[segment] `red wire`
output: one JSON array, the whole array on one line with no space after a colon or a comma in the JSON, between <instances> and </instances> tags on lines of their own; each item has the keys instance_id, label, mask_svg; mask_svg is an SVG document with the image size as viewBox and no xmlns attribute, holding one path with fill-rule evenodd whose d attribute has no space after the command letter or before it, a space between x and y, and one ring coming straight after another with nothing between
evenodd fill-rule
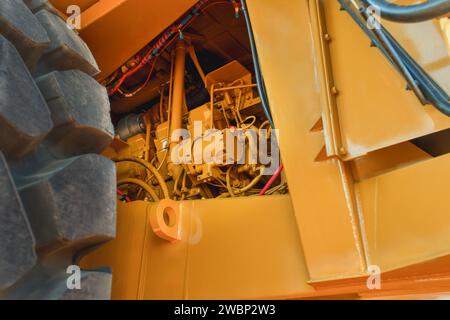
<instances>
[{"instance_id":1,"label":"red wire","mask_svg":"<svg viewBox=\"0 0 450 320\"><path fill-rule=\"evenodd\" d=\"M153 47L146 55L137 66L125 73L120 79L113 89L108 91L109 96L111 96L116 93L118 89L122 86L123 82L129 77L134 74L138 71L148 63L147 60L153 51L154 51L155 47ZM169 45L173 43L173 41L178 38L176 37L175 37L167 43L160 51L162 51L166 49ZM157 59L157 56L154 61L155 63Z\"/></svg>"},{"instance_id":2,"label":"red wire","mask_svg":"<svg viewBox=\"0 0 450 320\"><path fill-rule=\"evenodd\" d=\"M266 193L270 188L276 180L280 175L284 167L282 163L280 166L272 177L266 185L261 191L259 194L260 196L264 196Z\"/></svg>"},{"instance_id":3,"label":"red wire","mask_svg":"<svg viewBox=\"0 0 450 320\"><path fill-rule=\"evenodd\" d=\"M153 73L156 63L157 59L155 59L150 69L147 77L143 85L137 89L133 92L129 93L127 92L126 91L125 96L133 96L145 87L149 82Z\"/></svg>"},{"instance_id":4,"label":"red wire","mask_svg":"<svg viewBox=\"0 0 450 320\"><path fill-rule=\"evenodd\" d=\"M155 67L157 59L155 59L148 74L147 78L143 85L143 87L144 87L148 84L150 79Z\"/></svg>"},{"instance_id":5,"label":"red wire","mask_svg":"<svg viewBox=\"0 0 450 320\"><path fill-rule=\"evenodd\" d=\"M131 202L131 200L127 195L126 197L125 193L118 189L117 192L118 195L122 197L125 197L125 201L127 202Z\"/></svg>"},{"instance_id":6,"label":"red wire","mask_svg":"<svg viewBox=\"0 0 450 320\"><path fill-rule=\"evenodd\" d=\"M123 75L121 77L113 88L108 91L109 96L114 95L119 89L127 78L134 74L148 63L147 61L156 48L160 52L166 49L178 37L175 37L168 42L168 43L163 46L164 42L169 38L167 31L147 53L138 65L133 68L129 70ZM189 26L195 21L198 16L194 16L183 28L176 28L176 25L172 26L172 31L176 30L181 32L182 31ZM225 3L233 5L231 2L223 1L218 1L211 3L202 9L201 6L207 3L208 0L204 3L200 4L200 10L204 11L211 6L216 4ZM156 56L155 62L157 58Z\"/></svg>"},{"instance_id":7,"label":"red wire","mask_svg":"<svg viewBox=\"0 0 450 320\"><path fill-rule=\"evenodd\" d=\"M135 73L148 63L148 61L147 61L153 52L153 51L158 48L160 52L161 51L165 50L169 45L173 43L173 41L178 38L176 36L165 45L161 48L163 44L168 38L167 33L165 33L157 42L147 53L144 57L139 64L132 69L127 71L119 80L115 86L114 85L113 89L108 91L109 96L111 96L116 93L118 89L122 86L123 82L129 77ZM180 31L185 29L187 27L194 21L196 17L195 15L188 24L181 29L179 29ZM172 26L173 29L176 26Z\"/></svg>"}]
</instances>

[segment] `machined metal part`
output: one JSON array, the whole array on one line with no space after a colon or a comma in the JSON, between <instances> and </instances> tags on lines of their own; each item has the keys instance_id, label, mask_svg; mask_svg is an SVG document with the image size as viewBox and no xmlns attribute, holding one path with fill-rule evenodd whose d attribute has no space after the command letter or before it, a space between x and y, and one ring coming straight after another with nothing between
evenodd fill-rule
<instances>
[{"instance_id":1,"label":"machined metal part","mask_svg":"<svg viewBox=\"0 0 450 320\"><path fill-rule=\"evenodd\" d=\"M143 114L131 114L124 118L118 123L116 131L119 137L124 141L125 141L134 136L145 132L146 130L145 122Z\"/></svg>"}]
</instances>

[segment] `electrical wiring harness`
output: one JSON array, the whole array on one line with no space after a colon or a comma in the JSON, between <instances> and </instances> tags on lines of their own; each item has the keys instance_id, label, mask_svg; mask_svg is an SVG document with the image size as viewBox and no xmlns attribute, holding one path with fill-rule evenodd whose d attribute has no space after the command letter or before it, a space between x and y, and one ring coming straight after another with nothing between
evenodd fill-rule
<instances>
[{"instance_id":1,"label":"electrical wiring harness","mask_svg":"<svg viewBox=\"0 0 450 320\"><path fill-rule=\"evenodd\" d=\"M119 71L114 79L107 84L108 92L109 96L112 96L118 92L122 94L125 97L132 97L144 88L148 84L154 69L157 57L178 38L183 38L183 31L194 22L197 17L208 8L213 5L221 3L228 3L233 5L236 15L239 16L240 6L239 1L222 1L200 0L190 11L190 12L164 31L158 39L144 49L146 52L140 60L140 62L132 68L123 73ZM152 64L149 73L144 84L132 92L127 92L121 88L126 79L140 70L152 61Z\"/></svg>"}]
</instances>

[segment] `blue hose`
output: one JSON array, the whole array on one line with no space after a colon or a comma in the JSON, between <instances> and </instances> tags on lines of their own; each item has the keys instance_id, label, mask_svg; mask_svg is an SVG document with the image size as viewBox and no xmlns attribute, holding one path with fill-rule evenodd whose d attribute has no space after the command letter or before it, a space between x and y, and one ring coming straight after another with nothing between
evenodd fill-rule
<instances>
[{"instance_id":1,"label":"blue hose","mask_svg":"<svg viewBox=\"0 0 450 320\"><path fill-rule=\"evenodd\" d=\"M425 21L447 15L450 13L450 0L430 0L424 3L417 4L413 5L403 6L388 2L384 0L365 0L368 4L377 8L381 11L381 15L384 19L396 22L407 23L412 23Z\"/></svg>"}]
</instances>

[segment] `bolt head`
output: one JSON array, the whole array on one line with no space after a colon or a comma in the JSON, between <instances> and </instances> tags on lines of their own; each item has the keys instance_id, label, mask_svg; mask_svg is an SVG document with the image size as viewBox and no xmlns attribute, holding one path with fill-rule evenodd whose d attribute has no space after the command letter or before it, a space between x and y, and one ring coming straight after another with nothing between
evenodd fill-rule
<instances>
[{"instance_id":1,"label":"bolt head","mask_svg":"<svg viewBox=\"0 0 450 320\"><path fill-rule=\"evenodd\" d=\"M331 93L334 95L338 95L339 93L339 89L338 91L337 87L333 86L332 88L331 86Z\"/></svg>"},{"instance_id":2,"label":"bolt head","mask_svg":"<svg viewBox=\"0 0 450 320\"><path fill-rule=\"evenodd\" d=\"M347 150L343 147L342 146L339 150L340 155L344 156L347 155Z\"/></svg>"}]
</instances>

